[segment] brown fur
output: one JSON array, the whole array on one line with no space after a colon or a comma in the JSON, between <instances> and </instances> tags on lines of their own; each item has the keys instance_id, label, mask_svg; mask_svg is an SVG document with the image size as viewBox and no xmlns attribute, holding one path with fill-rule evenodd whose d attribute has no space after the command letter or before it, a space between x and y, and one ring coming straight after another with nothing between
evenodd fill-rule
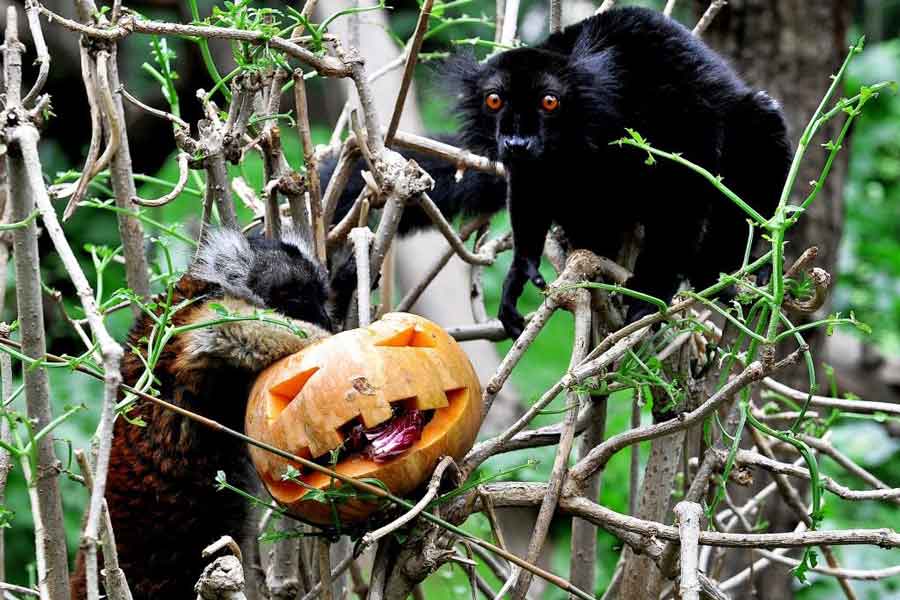
<instances>
[{"instance_id":1,"label":"brown fur","mask_svg":"<svg viewBox=\"0 0 900 600\"><path fill-rule=\"evenodd\" d=\"M146 427L132 425L120 416L115 425L106 496L114 529L120 565L128 580L135 600L194 600L193 587L207 561L201 558L202 548L226 534L240 541L249 510L246 501L230 491L216 491L214 479L218 470L224 471L229 482L245 489L256 489L256 480L250 469L244 444L222 433L215 432L152 403L139 401L128 416L145 420ZM296 322L309 336L301 339L281 327L253 321L197 330L175 337L163 351L154 373L159 382L153 386L161 397L240 431L250 385L258 369L328 333L312 324ZM177 283L173 306L185 299L205 297L175 314L171 320L175 326L216 318L209 302L219 302L235 312L245 312L253 307L238 299L223 297L220 288L186 275ZM131 329L122 366L124 383L134 384L145 370L142 360L127 348L147 348L140 339L149 335L154 322L144 314ZM83 558L80 553L72 583L72 600L82 600L86 597ZM209 344L212 334L226 341L224 345ZM239 341L240 357L227 355Z\"/></svg>"}]
</instances>

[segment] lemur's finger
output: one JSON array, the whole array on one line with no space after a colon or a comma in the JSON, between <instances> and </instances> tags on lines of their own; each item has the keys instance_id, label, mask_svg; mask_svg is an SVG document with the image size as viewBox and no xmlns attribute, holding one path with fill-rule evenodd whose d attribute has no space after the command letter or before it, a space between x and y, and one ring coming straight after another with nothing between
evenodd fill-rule
<instances>
[{"instance_id":1,"label":"lemur's finger","mask_svg":"<svg viewBox=\"0 0 900 600\"><path fill-rule=\"evenodd\" d=\"M526 265L526 273L533 284L543 291L547 286L546 282L539 270L539 265L536 263L530 263Z\"/></svg>"}]
</instances>

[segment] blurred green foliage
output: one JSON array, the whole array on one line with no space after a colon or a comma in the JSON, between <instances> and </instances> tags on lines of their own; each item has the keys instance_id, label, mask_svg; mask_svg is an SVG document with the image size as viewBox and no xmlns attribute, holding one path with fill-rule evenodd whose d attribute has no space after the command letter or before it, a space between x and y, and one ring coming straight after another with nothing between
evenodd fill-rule
<instances>
[{"instance_id":1,"label":"blurred green foliage","mask_svg":"<svg viewBox=\"0 0 900 600\"><path fill-rule=\"evenodd\" d=\"M900 350L900 94L884 94L858 120L851 142L850 163L846 193L847 210L839 282L835 299L838 310L853 307L860 319L872 326L876 336L885 349L895 353ZM897 79L900 74L900 40L895 39L870 47L852 67L848 84L851 89L872 78Z\"/></svg>"}]
</instances>

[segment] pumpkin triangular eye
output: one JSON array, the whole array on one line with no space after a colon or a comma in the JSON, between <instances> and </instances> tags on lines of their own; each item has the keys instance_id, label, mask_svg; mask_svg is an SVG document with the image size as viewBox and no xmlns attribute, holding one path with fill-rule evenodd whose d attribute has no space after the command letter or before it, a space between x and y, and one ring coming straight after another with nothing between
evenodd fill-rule
<instances>
[{"instance_id":1,"label":"pumpkin triangular eye","mask_svg":"<svg viewBox=\"0 0 900 600\"><path fill-rule=\"evenodd\" d=\"M424 347L433 348L436 344L433 335L427 333L420 330L414 326L410 326L391 336L379 341L374 344L375 346L390 347Z\"/></svg>"},{"instance_id":2,"label":"pumpkin triangular eye","mask_svg":"<svg viewBox=\"0 0 900 600\"><path fill-rule=\"evenodd\" d=\"M319 370L319 367L314 367L302 371L285 380L279 382L269 388L269 402L267 416L270 423L274 422L291 402L300 392L309 379Z\"/></svg>"}]
</instances>

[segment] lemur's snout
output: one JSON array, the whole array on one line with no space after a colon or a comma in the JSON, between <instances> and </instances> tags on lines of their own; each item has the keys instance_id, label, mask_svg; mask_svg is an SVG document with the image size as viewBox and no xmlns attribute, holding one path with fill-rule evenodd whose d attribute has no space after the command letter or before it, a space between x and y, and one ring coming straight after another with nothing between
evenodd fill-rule
<instances>
[{"instance_id":1,"label":"lemur's snout","mask_svg":"<svg viewBox=\"0 0 900 600\"><path fill-rule=\"evenodd\" d=\"M501 160L529 159L535 157L538 144L535 138L531 136L510 135L505 137L501 135L498 140L499 150Z\"/></svg>"}]
</instances>

